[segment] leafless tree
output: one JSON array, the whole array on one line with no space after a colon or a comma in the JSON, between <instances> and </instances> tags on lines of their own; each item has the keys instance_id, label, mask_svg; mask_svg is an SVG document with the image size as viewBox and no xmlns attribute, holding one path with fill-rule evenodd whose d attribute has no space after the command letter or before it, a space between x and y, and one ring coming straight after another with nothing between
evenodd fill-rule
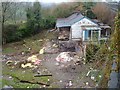
<instances>
[{"instance_id":1,"label":"leafless tree","mask_svg":"<svg viewBox=\"0 0 120 90\"><path fill-rule=\"evenodd\" d=\"M92 10L94 13L95 15L96 13L97 18L103 22L108 24L112 24L112 20L114 19L115 15L110 9L104 2L99 2L95 5L97 6L94 6Z\"/></svg>"}]
</instances>

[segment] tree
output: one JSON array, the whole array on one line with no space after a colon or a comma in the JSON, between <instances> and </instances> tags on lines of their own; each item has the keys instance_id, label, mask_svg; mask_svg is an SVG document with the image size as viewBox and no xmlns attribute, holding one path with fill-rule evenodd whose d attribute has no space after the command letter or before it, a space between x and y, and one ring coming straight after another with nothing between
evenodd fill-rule
<instances>
[{"instance_id":1,"label":"tree","mask_svg":"<svg viewBox=\"0 0 120 90\"><path fill-rule=\"evenodd\" d=\"M78 5L76 9L77 10L81 12L81 13L89 18L93 19L97 17L96 16L92 11L92 7L97 3L93 2L85 2L81 3L82 2L78 3Z\"/></svg>"},{"instance_id":2,"label":"tree","mask_svg":"<svg viewBox=\"0 0 120 90\"><path fill-rule=\"evenodd\" d=\"M5 44L6 42L6 38L4 28L5 22L6 22L8 18L10 18L11 15L7 14L7 12L9 12L11 2L2 2L2 16L1 14L2 18L1 17L2 21L1 19L2 29L2 37L3 35L2 39L2 43Z\"/></svg>"},{"instance_id":3,"label":"tree","mask_svg":"<svg viewBox=\"0 0 120 90\"><path fill-rule=\"evenodd\" d=\"M97 16L98 19L104 23L106 23L110 25L114 24L113 23L113 22L115 15L106 4L102 2L98 2L92 9L93 13Z\"/></svg>"},{"instance_id":4,"label":"tree","mask_svg":"<svg viewBox=\"0 0 120 90\"><path fill-rule=\"evenodd\" d=\"M39 2L34 2L32 7L30 7L32 6L28 7L27 12L27 16L26 14L27 18L27 28L28 28L30 32L27 33L31 34L35 34L39 32L40 30L41 14L41 6Z\"/></svg>"}]
</instances>

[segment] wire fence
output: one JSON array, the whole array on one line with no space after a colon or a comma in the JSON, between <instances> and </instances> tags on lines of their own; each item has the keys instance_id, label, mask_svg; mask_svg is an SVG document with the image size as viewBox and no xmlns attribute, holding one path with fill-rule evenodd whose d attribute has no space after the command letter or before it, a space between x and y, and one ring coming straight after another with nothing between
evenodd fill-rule
<instances>
[{"instance_id":1,"label":"wire fence","mask_svg":"<svg viewBox=\"0 0 120 90\"><path fill-rule=\"evenodd\" d=\"M97 64L102 61L104 60L104 63L101 69L100 68L101 73L101 77L96 84L95 88L96 86L96 88L100 87L100 86L105 74L106 66L108 64L109 60L109 55L108 44L106 48L107 48L107 50L105 54L99 52L101 52L101 49L103 49L102 45L99 50L96 52L94 56L92 56L92 60L95 59L96 60L99 56L99 54L104 57L100 58L101 59L97 61L94 66L91 67L94 69L98 68L98 65ZM80 80L84 79L85 77L86 79L86 73L84 73ZM103 45L107 44L108 43L104 43ZM86 69L88 68L84 69L88 71L90 71Z\"/></svg>"}]
</instances>

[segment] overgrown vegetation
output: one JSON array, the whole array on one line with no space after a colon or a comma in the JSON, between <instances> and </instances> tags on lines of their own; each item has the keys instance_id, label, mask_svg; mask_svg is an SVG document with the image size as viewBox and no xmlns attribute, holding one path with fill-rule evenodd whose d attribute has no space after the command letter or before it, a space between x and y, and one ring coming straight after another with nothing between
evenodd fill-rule
<instances>
[{"instance_id":1,"label":"overgrown vegetation","mask_svg":"<svg viewBox=\"0 0 120 90\"><path fill-rule=\"evenodd\" d=\"M11 42L19 41L26 37L34 35L45 29L51 29L55 28L56 19L59 18L63 18L67 17L75 11L81 11L82 14L88 16L90 18L94 18L94 15L91 9L95 4L94 2L86 3L78 2L70 3L63 3L56 5L51 6L50 8L48 7L42 7L40 2L26 3L7 2L6 2L2 2L2 27L3 33L2 31L3 39L3 44ZM21 14L21 18L20 16Z\"/></svg>"},{"instance_id":2,"label":"overgrown vegetation","mask_svg":"<svg viewBox=\"0 0 120 90\"><path fill-rule=\"evenodd\" d=\"M116 56L116 61L118 65L118 70L120 70L120 35L119 37L120 29L120 10L117 14L117 15L115 19L115 28L112 38L112 44L111 42L112 48L112 54L113 52Z\"/></svg>"},{"instance_id":3,"label":"overgrown vegetation","mask_svg":"<svg viewBox=\"0 0 120 90\"><path fill-rule=\"evenodd\" d=\"M92 44L88 44L86 47L86 62L94 62L93 57L94 59L95 55L99 49L100 47L97 45L90 43Z\"/></svg>"}]
</instances>

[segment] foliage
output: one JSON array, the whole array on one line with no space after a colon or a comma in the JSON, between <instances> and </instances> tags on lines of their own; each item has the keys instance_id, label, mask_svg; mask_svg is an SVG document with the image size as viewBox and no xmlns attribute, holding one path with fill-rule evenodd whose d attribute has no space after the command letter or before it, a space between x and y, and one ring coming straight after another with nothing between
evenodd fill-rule
<instances>
[{"instance_id":1,"label":"foliage","mask_svg":"<svg viewBox=\"0 0 120 90\"><path fill-rule=\"evenodd\" d=\"M41 14L41 6L39 2L34 2L33 6L30 6L27 10L27 29L28 31L26 32L30 32L27 34L31 34L29 35L34 34L35 34L39 32L40 30Z\"/></svg>"},{"instance_id":2,"label":"foliage","mask_svg":"<svg viewBox=\"0 0 120 90\"><path fill-rule=\"evenodd\" d=\"M48 16L44 18L43 18L41 22L41 26L40 24L41 28L42 29L47 29L55 27L55 23L56 19L52 16Z\"/></svg>"},{"instance_id":3,"label":"foliage","mask_svg":"<svg viewBox=\"0 0 120 90\"><path fill-rule=\"evenodd\" d=\"M88 44L86 47L86 62L94 61L92 60L94 56L97 52L99 50L99 46L94 44Z\"/></svg>"},{"instance_id":4,"label":"foliage","mask_svg":"<svg viewBox=\"0 0 120 90\"><path fill-rule=\"evenodd\" d=\"M87 13L87 15L85 15L89 18L94 19L96 18L96 15L91 11L93 10L88 10Z\"/></svg>"},{"instance_id":5,"label":"foliage","mask_svg":"<svg viewBox=\"0 0 120 90\"><path fill-rule=\"evenodd\" d=\"M18 29L18 26L16 25L9 24L11 25L6 25L4 29L4 33L6 37L4 38L6 38L6 42L17 41L22 39L22 35Z\"/></svg>"},{"instance_id":6,"label":"foliage","mask_svg":"<svg viewBox=\"0 0 120 90\"><path fill-rule=\"evenodd\" d=\"M98 2L92 9L92 12L96 15L97 19L99 19L101 22L106 23L110 25L114 24L113 23L114 18L115 16L115 12L114 14L106 4L102 2Z\"/></svg>"},{"instance_id":7,"label":"foliage","mask_svg":"<svg viewBox=\"0 0 120 90\"><path fill-rule=\"evenodd\" d=\"M94 2L84 2L83 5L84 10L82 11L84 14L85 15L89 18L94 19L96 18L96 15L93 13L92 8L97 4Z\"/></svg>"},{"instance_id":8,"label":"foliage","mask_svg":"<svg viewBox=\"0 0 120 90\"><path fill-rule=\"evenodd\" d=\"M116 60L118 64L118 67L120 67L120 37L119 34L120 34L120 11L118 13L115 19L115 30L114 30L114 33L112 37L112 49L114 54L115 53L117 55L117 60ZM120 69L120 68L119 68Z\"/></svg>"}]
</instances>

